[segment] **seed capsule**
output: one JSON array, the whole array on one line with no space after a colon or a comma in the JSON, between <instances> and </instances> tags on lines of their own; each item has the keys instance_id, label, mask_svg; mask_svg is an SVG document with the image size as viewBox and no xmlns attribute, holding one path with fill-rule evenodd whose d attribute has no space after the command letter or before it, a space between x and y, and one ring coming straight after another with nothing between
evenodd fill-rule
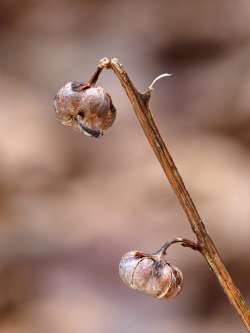
<instances>
[{"instance_id":1,"label":"seed capsule","mask_svg":"<svg viewBox=\"0 0 250 333\"><path fill-rule=\"evenodd\" d=\"M105 93L103 87L95 87L90 85L77 82L69 82L59 90L54 100L54 107L57 117L63 125L69 126L80 131L89 136L98 137L103 135L103 131L109 128L114 122L116 114L116 110L109 94Z\"/></svg>"},{"instance_id":2,"label":"seed capsule","mask_svg":"<svg viewBox=\"0 0 250 333\"><path fill-rule=\"evenodd\" d=\"M120 277L126 285L133 289L144 292L159 299L164 298L172 298L178 295L182 289L183 285L183 276L181 271L176 267L167 262L162 254L149 255L138 251L132 251L125 254L120 261L119 270Z\"/></svg>"}]
</instances>

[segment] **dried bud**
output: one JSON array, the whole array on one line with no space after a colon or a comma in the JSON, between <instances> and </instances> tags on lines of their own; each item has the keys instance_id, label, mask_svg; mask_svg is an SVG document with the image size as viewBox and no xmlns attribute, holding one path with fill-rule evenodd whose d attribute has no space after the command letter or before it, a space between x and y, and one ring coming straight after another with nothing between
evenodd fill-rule
<instances>
[{"instance_id":1,"label":"dried bud","mask_svg":"<svg viewBox=\"0 0 250 333\"><path fill-rule=\"evenodd\" d=\"M103 130L105 130L111 126L115 120L116 112L109 94L105 93L102 87L95 87L88 84L84 84L77 82L69 82L59 90L54 100L54 107L58 118L63 125L70 126L83 132L89 136L98 137L103 135Z\"/></svg>"},{"instance_id":2,"label":"dried bud","mask_svg":"<svg viewBox=\"0 0 250 333\"><path fill-rule=\"evenodd\" d=\"M183 276L181 271L176 267L167 262L162 254L150 255L137 251L132 251L125 254L120 261L119 270L120 277L126 285L133 289L139 290L159 299L164 298L172 298L178 295L182 289L183 283Z\"/></svg>"}]
</instances>

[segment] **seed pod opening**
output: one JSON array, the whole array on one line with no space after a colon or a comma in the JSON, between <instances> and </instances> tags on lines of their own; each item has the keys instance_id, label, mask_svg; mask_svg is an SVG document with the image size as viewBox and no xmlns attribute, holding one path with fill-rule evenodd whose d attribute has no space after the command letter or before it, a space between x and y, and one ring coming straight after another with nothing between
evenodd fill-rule
<instances>
[{"instance_id":1,"label":"seed pod opening","mask_svg":"<svg viewBox=\"0 0 250 333\"><path fill-rule=\"evenodd\" d=\"M69 126L80 131L89 136L96 137L103 135L103 131L112 126L116 116L116 110L112 102L110 95L106 93L102 87L94 87L87 84L76 82L69 82L59 90L54 99L54 107L57 117L63 125Z\"/></svg>"},{"instance_id":2,"label":"seed pod opening","mask_svg":"<svg viewBox=\"0 0 250 333\"><path fill-rule=\"evenodd\" d=\"M137 251L131 251L124 255L120 261L119 272L121 278L127 286L150 295L159 299L164 298L172 298L178 295L182 289L183 285L183 276L180 270L166 261L164 257L157 255L150 255Z\"/></svg>"}]
</instances>

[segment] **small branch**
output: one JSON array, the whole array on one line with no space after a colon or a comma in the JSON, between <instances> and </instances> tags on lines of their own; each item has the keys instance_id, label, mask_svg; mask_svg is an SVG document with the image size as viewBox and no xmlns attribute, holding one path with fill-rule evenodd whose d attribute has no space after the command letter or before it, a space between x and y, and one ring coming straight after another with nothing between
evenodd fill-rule
<instances>
[{"instance_id":1,"label":"small branch","mask_svg":"<svg viewBox=\"0 0 250 333\"><path fill-rule=\"evenodd\" d=\"M184 247L188 247L194 250L200 251L201 249L198 243L192 241L187 239L179 238L175 238L174 240L166 242L158 251L153 254L156 255L165 256L168 249L171 246L178 243Z\"/></svg>"},{"instance_id":2,"label":"small branch","mask_svg":"<svg viewBox=\"0 0 250 333\"><path fill-rule=\"evenodd\" d=\"M109 59L105 58L100 61L98 68L98 77L102 69L112 69L120 81L132 105L133 109L148 140L153 149L155 154L161 165L163 170L171 185L182 207L186 214L192 229L196 236L201 253L205 258L208 264L216 276L220 284L232 305L239 315L246 328L250 333L250 314L247 306L240 292L235 285L222 260L212 240L208 234L200 216L189 193L186 188L173 160L162 138L149 107L149 102L151 91L149 90L145 93L138 92L126 72L116 58Z\"/></svg>"},{"instance_id":3,"label":"small branch","mask_svg":"<svg viewBox=\"0 0 250 333\"><path fill-rule=\"evenodd\" d=\"M154 86L157 81L165 77L169 77L173 75L168 73L167 73L163 73L165 74L162 74L156 77L150 85L149 88L150 91L154 89Z\"/></svg>"},{"instance_id":4,"label":"small branch","mask_svg":"<svg viewBox=\"0 0 250 333\"><path fill-rule=\"evenodd\" d=\"M96 70L96 71L88 82L88 83L90 86L95 85L95 84L97 81L101 72L102 72L103 68L100 66L98 66Z\"/></svg>"}]
</instances>

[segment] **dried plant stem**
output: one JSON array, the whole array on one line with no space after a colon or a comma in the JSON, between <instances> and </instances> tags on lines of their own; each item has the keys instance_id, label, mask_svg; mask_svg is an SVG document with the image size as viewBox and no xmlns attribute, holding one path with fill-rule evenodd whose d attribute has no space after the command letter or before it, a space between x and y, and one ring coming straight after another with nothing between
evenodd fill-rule
<instances>
[{"instance_id":1,"label":"dried plant stem","mask_svg":"<svg viewBox=\"0 0 250 333\"><path fill-rule=\"evenodd\" d=\"M199 245L195 242L191 241L187 239L180 238L178 237L171 241L168 241L164 244L162 246L159 250L154 253L157 254L166 255L166 253L170 246L171 246L174 244L178 244L178 243L184 247L188 247L194 250L200 251L200 249Z\"/></svg>"},{"instance_id":2,"label":"dried plant stem","mask_svg":"<svg viewBox=\"0 0 250 333\"><path fill-rule=\"evenodd\" d=\"M208 264L211 268L232 305L239 315L246 328L250 333L250 314L247 306L240 292L235 285L222 260L212 240L208 234L200 216L189 193L186 188L173 160L161 136L155 121L149 107L149 101L151 92L150 89L144 93L138 92L134 86L128 75L116 58L109 59L105 58L99 62L98 69L94 76L94 81L96 81L102 69L112 69L120 81L132 105L133 109L154 152L162 167L164 172L168 179L178 199L188 218L192 229L196 236L198 249L200 253L204 256Z\"/></svg>"}]
</instances>

